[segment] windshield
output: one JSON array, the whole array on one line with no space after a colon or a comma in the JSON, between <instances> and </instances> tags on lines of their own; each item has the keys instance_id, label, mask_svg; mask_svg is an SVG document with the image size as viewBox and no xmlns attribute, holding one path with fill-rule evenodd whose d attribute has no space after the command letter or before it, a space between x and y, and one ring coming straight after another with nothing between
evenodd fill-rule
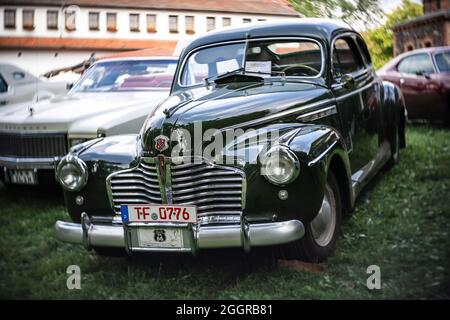
<instances>
[{"instance_id":1,"label":"windshield","mask_svg":"<svg viewBox=\"0 0 450 320\"><path fill-rule=\"evenodd\" d=\"M314 40L260 40L256 41L249 41L246 49L246 43L227 44L201 49L190 55L187 59L181 74L180 81L181 85L188 86L194 85L202 83L206 79L211 79L225 73L243 68L245 74L257 75L269 77L274 76L314 77L319 76L322 68L322 55L320 46Z\"/></svg>"},{"instance_id":2,"label":"windshield","mask_svg":"<svg viewBox=\"0 0 450 320\"><path fill-rule=\"evenodd\" d=\"M112 91L146 91L158 89L169 89L171 85L177 62L176 60L122 60L118 61L108 61L98 63L91 67L73 89L73 92L89 92Z\"/></svg>"},{"instance_id":3,"label":"windshield","mask_svg":"<svg viewBox=\"0 0 450 320\"><path fill-rule=\"evenodd\" d=\"M436 62L439 72L450 72L450 51L442 53L440 53L435 55L435 58Z\"/></svg>"}]
</instances>

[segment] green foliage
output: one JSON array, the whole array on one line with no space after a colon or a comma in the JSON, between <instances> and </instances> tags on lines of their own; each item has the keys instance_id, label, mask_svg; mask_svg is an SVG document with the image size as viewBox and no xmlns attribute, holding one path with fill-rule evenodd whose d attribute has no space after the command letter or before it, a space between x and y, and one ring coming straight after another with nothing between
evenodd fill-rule
<instances>
[{"instance_id":1,"label":"green foliage","mask_svg":"<svg viewBox=\"0 0 450 320\"><path fill-rule=\"evenodd\" d=\"M242 250L224 250L204 251L197 258L186 255L150 255L146 258L102 258L77 246L61 243L54 238L53 224L58 219L68 220L60 193L55 195L43 188L23 189L0 188L0 298L19 299L239 299L421 299L433 298L449 299L450 277L449 235L450 225L450 166L450 129L425 125L408 125L407 130L407 148L402 150L399 164L377 176L359 196L354 213L344 220L342 233L332 257L327 261L327 270L321 273L299 272L277 268L268 249L256 253L251 258L242 254ZM368 290L366 286L366 268L374 264L381 267L381 290ZM66 270L69 265L78 265L81 269L81 290L68 290L66 286L67 277Z\"/></svg>"},{"instance_id":2,"label":"green foliage","mask_svg":"<svg viewBox=\"0 0 450 320\"><path fill-rule=\"evenodd\" d=\"M392 27L401 22L414 18L423 14L423 8L421 4L414 3L409 0L403 0L401 6L400 6L392 12L386 15L386 20L384 24L378 27L369 30L363 34L372 57L374 67L377 69L381 67L393 57L393 36Z\"/></svg>"},{"instance_id":3,"label":"green foliage","mask_svg":"<svg viewBox=\"0 0 450 320\"><path fill-rule=\"evenodd\" d=\"M306 17L323 17L339 19L351 24L356 21L361 21L365 23L375 22L383 14L379 7L378 0L289 0L293 6L293 8Z\"/></svg>"}]
</instances>

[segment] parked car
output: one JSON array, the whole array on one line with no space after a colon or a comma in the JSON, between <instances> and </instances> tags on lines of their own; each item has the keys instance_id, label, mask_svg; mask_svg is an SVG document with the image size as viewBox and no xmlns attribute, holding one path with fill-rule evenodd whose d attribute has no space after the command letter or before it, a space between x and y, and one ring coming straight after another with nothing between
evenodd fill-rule
<instances>
[{"instance_id":1,"label":"parked car","mask_svg":"<svg viewBox=\"0 0 450 320\"><path fill-rule=\"evenodd\" d=\"M193 41L181 54L170 95L148 118L139 134L102 138L77 146L58 165L57 178L64 189L66 205L73 222L58 221L55 226L57 238L63 241L82 244L102 254L112 254L124 249L131 254L139 252L197 252L202 249L233 247L241 247L248 251L253 247L283 245L290 255L311 261L322 261L329 256L338 236L343 213L352 209L361 190L384 165L397 163L400 149L405 146L404 124L405 120L404 103L400 90L390 82L382 82L374 72L366 45L360 35L347 27L329 20L313 19L300 19L295 22L249 24L240 28L210 33Z\"/></svg>"},{"instance_id":2,"label":"parked car","mask_svg":"<svg viewBox=\"0 0 450 320\"><path fill-rule=\"evenodd\" d=\"M67 82L63 81L50 81L41 79L14 65L5 63L0 63L0 113L5 105L27 102L34 102L42 100L49 99L58 95L67 93Z\"/></svg>"},{"instance_id":3,"label":"parked car","mask_svg":"<svg viewBox=\"0 0 450 320\"><path fill-rule=\"evenodd\" d=\"M395 58L379 70L378 74L383 79L394 83L400 87L404 97L409 119L417 119L443 120L450 123L450 46L444 47L428 48L415 50L402 54Z\"/></svg>"},{"instance_id":4,"label":"parked car","mask_svg":"<svg viewBox=\"0 0 450 320\"><path fill-rule=\"evenodd\" d=\"M175 57L134 58L108 59L96 62L88 69L67 95L31 104L27 107L15 106L4 110L0 109L0 178L7 184L34 184L45 181L55 181L54 176L55 164L65 155L72 146L97 137L117 134L138 133L146 117L156 107L157 103L168 96L177 61Z\"/></svg>"}]
</instances>

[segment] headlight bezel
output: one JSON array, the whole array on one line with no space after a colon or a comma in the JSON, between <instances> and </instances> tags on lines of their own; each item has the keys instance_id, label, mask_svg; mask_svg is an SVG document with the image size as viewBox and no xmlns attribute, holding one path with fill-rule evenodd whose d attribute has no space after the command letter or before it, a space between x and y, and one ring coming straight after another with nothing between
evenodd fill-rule
<instances>
[{"instance_id":1,"label":"headlight bezel","mask_svg":"<svg viewBox=\"0 0 450 320\"><path fill-rule=\"evenodd\" d=\"M276 145L271 148L262 156L260 160L261 166L260 170L261 174L265 177L267 181L277 186L283 187L291 183L296 180L300 173L300 162L298 158L295 153L286 146L282 145ZM275 158L272 156L277 153L279 154L279 159L283 157L288 160L288 161L292 167L292 172L289 176L284 179L277 179L273 176L268 174L267 166L270 160Z\"/></svg>"},{"instance_id":2,"label":"headlight bezel","mask_svg":"<svg viewBox=\"0 0 450 320\"><path fill-rule=\"evenodd\" d=\"M86 163L77 156L73 154L69 154L63 158L59 163L57 167L56 176L58 182L65 190L73 192L79 191L87 184L88 178L88 172ZM71 186L67 185L61 175L63 168L68 165L73 165L79 172L79 181L75 186Z\"/></svg>"}]
</instances>

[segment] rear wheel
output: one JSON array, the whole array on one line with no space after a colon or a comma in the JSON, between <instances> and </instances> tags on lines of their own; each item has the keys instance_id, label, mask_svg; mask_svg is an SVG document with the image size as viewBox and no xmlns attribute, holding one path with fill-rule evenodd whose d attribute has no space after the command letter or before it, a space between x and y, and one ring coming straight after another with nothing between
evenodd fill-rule
<instances>
[{"instance_id":1,"label":"rear wheel","mask_svg":"<svg viewBox=\"0 0 450 320\"><path fill-rule=\"evenodd\" d=\"M336 180L331 170L328 175L327 182L325 186L323 202L321 207L316 217L310 223L305 226L305 233L304 237L288 245L287 249L289 257L310 262L321 262L327 259L331 254L340 231L342 215L342 209L340 191Z\"/></svg>"}]
</instances>

